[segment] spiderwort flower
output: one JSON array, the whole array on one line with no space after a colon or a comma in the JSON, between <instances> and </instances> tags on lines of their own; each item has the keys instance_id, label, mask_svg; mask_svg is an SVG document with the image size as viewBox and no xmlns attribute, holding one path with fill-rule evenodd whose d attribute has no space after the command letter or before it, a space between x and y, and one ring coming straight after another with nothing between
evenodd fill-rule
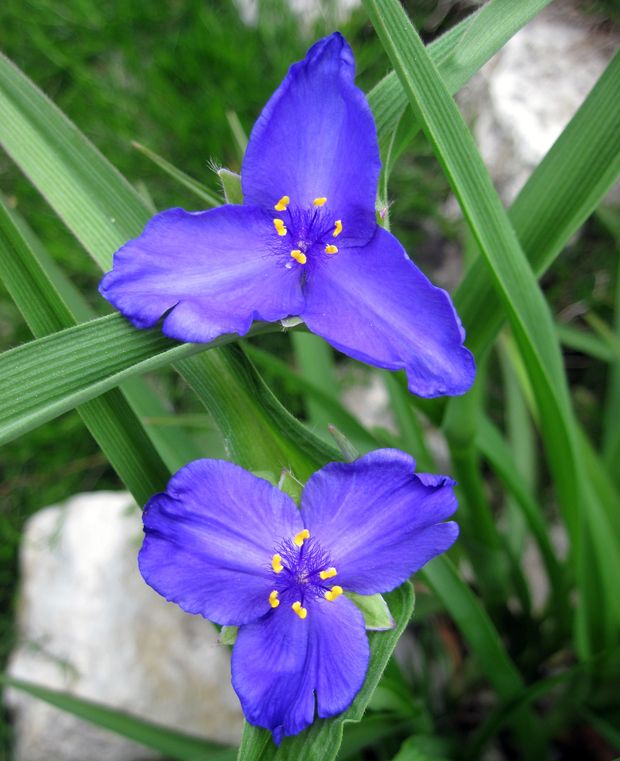
<instances>
[{"instance_id":1,"label":"spiderwort flower","mask_svg":"<svg viewBox=\"0 0 620 761\"><path fill-rule=\"evenodd\" d=\"M303 491L300 510L288 495L236 465L224 461L202 459L189 464L173 475L166 492L155 495L144 508L144 541L139 557L140 570L148 585L189 613L199 614L219 624L240 626L232 657L232 682L248 722L271 730L277 744L283 736L296 734L314 721L315 711L320 718L332 717L348 708L364 681L370 657L363 616L345 592L369 595L394 589L436 555L448 549L458 536L458 526L445 520L456 510L453 482L448 477L414 473L414 459L400 451L386 449L372 452L352 463L331 463L312 475Z\"/></svg>"},{"instance_id":2,"label":"spiderwort flower","mask_svg":"<svg viewBox=\"0 0 620 761\"><path fill-rule=\"evenodd\" d=\"M311 46L304 60L293 65L265 107L253 129L242 166L243 205L229 205L196 214L173 208L155 216L138 238L127 243L115 254L113 270L104 277L99 292L139 328L151 328L164 316L163 332L174 339L206 343L225 333L246 334L254 320L273 321L299 315L308 328L345 353L361 361L393 370L406 368L411 392L426 397L464 393L472 384L475 371L472 355L462 344L465 335L447 293L431 284L412 262L397 239L376 224L375 203L380 166L375 124L365 96L354 84L354 60L350 47L338 32Z\"/></svg>"}]
</instances>

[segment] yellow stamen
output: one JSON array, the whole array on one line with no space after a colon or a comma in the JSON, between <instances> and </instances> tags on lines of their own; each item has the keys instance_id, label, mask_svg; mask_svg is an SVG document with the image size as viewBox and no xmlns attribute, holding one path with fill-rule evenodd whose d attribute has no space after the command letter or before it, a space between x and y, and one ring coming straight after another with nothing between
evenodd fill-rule
<instances>
[{"instance_id":1,"label":"yellow stamen","mask_svg":"<svg viewBox=\"0 0 620 761\"><path fill-rule=\"evenodd\" d=\"M278 235L281 236L285 236L287 233L287 229L282 219L274 218L273 223Z\"/></svg>"},{"instance_id":2,"label":"yellow stamen","mask_svg":"<svg viewBox=\"0 0 620 761\"><path fill-rule=\"evenodd\" d=\"M291 250L290 256L294 259L300 264L306 264L307 258L305 254L299 249Z\"/></svg>"},{"instance_id":3,"label":"yellow stamen","mask_svg":"<svg viewBox=\"0 0 620 761\"><path fill-rule=\"evenodd\" d=\"M281 560L282 560L280 555L276 553L273 555L271 563L272 564L272 568L274 572L279 573L283 570L283 566Z\"/></svg>"},{"instance_id":4,"label":"yellow stamen","mask_svg":"<svg viewBox=\"0 0 620 761\"><path fill-rule=\"evenodd\" d=\"M309 529L304 529L297 534L296 534L294 538L294 542L297 547L301 547L304 541L310 537Z\"/></svg>"},{"instance_id":5,"label":"yellow stamen","mask_svg":"<svg viewBox=\"0 0 620 761\"><path fill-rule=\"evenodd\" d=\"M327 591L324 596L327 601L333 601L343 594L343 590L341 586L335 585L332 589Z\"/></svg>"},{"instance_id":6,"label":"yellow stamen","mask_svg":"<svg viewBox=\"0 0 620 761\"><path fill-rule=\"evenodd\" d=\"M336 220L335 223L335 228L333 233L333 237L337 237L341 233L343 229L342 222L341 220Z\"/></svg>"},{"instance_id":7,"label":"yellow stamen","mask_svg":"<svg viewBox=\"0 0 620 761\"><path fill-rule=\"evenodd\" d=\"M307 609L302 606L300 601L297 601L292 604L292 610L297 614L299 618L303 620L307 617Z\"/></svg>"},{"instance_id":8,"label":"yellow stamen","mask_svg":"<svg viewBox=\"0 0 620 761\"><path fill-rule=\"evenodd\" d=\"M287 207L290 202L290 198L286 195L285 195L280 198L280 200L275 204L274 209L277 211L284 211Z\"/></svg>"},{"instance_id":9,"label":"yellow stamen","mask_svg":"<svg viewBox=\"0 0 620 761\"><path fill-rule=\"evenodd\" d=\"M330 567L326 569L322 571L321 571L319 575L322 580L326 580L333 577L337 575L337 571L335 567Z\"/></svg>"},{"instance_id":10,"label":"yellow stamen","mask_svg":"<svg viewBox=\"0 0 620 761\"><path fill-rule=\"evenodd\" d=\"M330 254L336 254L338 251L338 247L332 244L328 244L325 248L325 253Z\"/></svg>"},{"instance_id":11,"label":"yellow stamen","mask_svg":"<svg viewBox=\"0 0 620 761\"><path fill-rule=\"evenodd\" d=\"M272 608L276 608L279 606L280 602L278 598L278 590L274 590L270 593L269 598L269 602Z\"/></svg>"},{"instance_id":12,"label":"yellow stamen","mask_svg":"<svg viewBox=\"0 0 620 761\"><path fill-rule=\"evenodd\" d=\"M322 207L327 202L327 198L325 197L318 197L313 200L313 205L317 207Z\"/></svg>"}]
</instances>

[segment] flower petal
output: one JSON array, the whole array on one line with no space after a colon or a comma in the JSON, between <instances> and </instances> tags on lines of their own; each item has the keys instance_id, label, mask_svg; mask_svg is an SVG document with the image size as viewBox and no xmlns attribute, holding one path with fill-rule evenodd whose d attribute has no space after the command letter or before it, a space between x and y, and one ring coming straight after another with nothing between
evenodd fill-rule
<instances>
[{"instance_id":1,"label":"flower petal","mask_svg":"<svg viewBox=\"0 0 620 761\"><path fill-rule=\"evenodd\" d=\"M412 262L395 237L379 227L366 247L343 250L315 269L306 284L306 307L300 316L311 330L348 355L367 363L393 370L406 368L410 392L423 397L462 394L470 388L474 380L475 368L472 355L462 344L464 336L458 317L446 292L434 286Z\"/></svg>"},{"instance_id":2,"label":"flower petal","mask_svg":"<svg viewBox=\"0 0 620 761\"><path fill-rule=\"evenodd\" d=\"M303 527L298 509L289 497L267 482L229 462L203 459L195 461L182 468L170 480L166 492L155 495L146 506L143 517L145 537L139 556L140 570L147 583L168 600L176 603L187 612L200 614L221 625L238 625L258 619L270 609L268 596L272 588L271 557L282 539L292 537Z\"/></svg>"},{"instance_id":3,"label":"flower petal","mask_svg":"<svg viewBox=\"0 0 620 761\"><path fill-rule=\"evenodd\" d=\"M283 604L259 621L240 628L232 657L232 684L240 699L245 716L249 722L272 731L278 745L282 737L299 733L315 719L315 694L317 713L321 719L339 714L348 707L363 684L369 661L369 647L361 613L348 599L341 597L333 602L317 600L308 603L308 616L303 620L297 617L288 604Z\"/></svg>"},{"instance_id":4,"label":"flower petal","mask_svg":"<svg viewBox=\"0 0 620 761\"><path fill-rule=\"evenodd\" d=\"M399 585L431 559L451 547L458 534L458 526L454 522L441 523L455 511L457 504L453 489L454 481L444 476L416 475L414 458L397 450L384 449L372 452L351 463L331 463L314 474L303 489L301 514L309 534L329 552L337 572L336 582L345 589L361 594L371 594L388 591Z\"/></svg>"},{"instance_id":5,"label":"flower petal","mask_svg":"<svg viewBox=\"0 0 620 761\"><path fill-rule=\"evenodd\" d=\"M327 197L326 208L333 209L336 216L342 219L344 234L362 244L370 238L376 225L374 208L380 167L380 162L374 120L364 94L354 84L354 59L350 47L338 32L313 44L303 61L294 64L263 110L252 131L242 168L242 182L245 201L271 210L282 196L289 196L292 207L312 208L313 199Z\"/></svg>"},{"instance_id":6,"label":"flower petal","mask_svg":"<svg viewBox=\"0 0 620 761\"><path fill-rule=\"evenodd\" d=\"M185 341L208 342L225 333L246 334L253 320L272 321L298 313L303 300L297 272L284 266L285 261L274 253L274 243L277 239L270 216L255 207L224 206L204 212L189 213L181 209L171 209L155 216L147 225L141 236L129 242L114 255L114 267L101 282L100 293L139 328L153 327L164 314L163 332L170 337Z\"/></svg>"}]
</instances>

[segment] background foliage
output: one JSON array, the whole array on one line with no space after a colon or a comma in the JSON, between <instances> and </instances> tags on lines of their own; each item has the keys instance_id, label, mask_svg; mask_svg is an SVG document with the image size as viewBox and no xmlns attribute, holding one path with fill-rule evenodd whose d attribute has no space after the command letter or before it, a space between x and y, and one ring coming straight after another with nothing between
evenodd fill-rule
<instances>
[{"instance_id":1,"label":"background foliage","mask_svg":"<svg viewBox=\"0 0 620 761\"><path fill-rule=\"evenodd\" d=\"M326 432L327 423L336 423L361 452L387 443L411 451L424 469L451 470L459 480L462 539L451 560L432 563L419 584L413 631L425 655L421 662L390 661L361 724L346 725L340 758L355 757L410 759L476 758L491 744L508 758L582 757L609 758L618 745L619 608L620 482L620 291L617 274L619 214L601 202L618 173L619 68L617 60L506 215L480 162L458 163L463 151L475 151L448 98L476 69L546 2L526 0L518 5L493 0L454 57L450 34L431 49L442 80L421 48L415 65L407 58L420 44L396 2L370 0L341 28L357 52L359 85L369 92L385 149L407 107L393 147L405 136L407 147L392 168L388 189L391 227L426 272L441 280L441 264L452 250L465 251L472 265L455 295L481 369L476 391L464 399L426 403L408 397L399 376L377 373L387 388L398 431L368 430L341 406L344 391L372 372L340 356L309 335L273 333L192 357L174 353L157 338L133 337L116 318L77 330L102 380L110 374L111 358L102 339L127 342L122 368L135 385L150 361L150 410L136 406L146 387L127 385L104 394L83 384L69 397L70 367L63 369L55 403L67 399L63 411L90 399L75 412L59 417L52 404L20 409L21 389L37 379L39 357L55 357L53 344L40 343L0 356L3 389L2 442L0 494L0 658L11 646L17 548L22 524L32 512L78 491L121 486L115 469L140 502L165 482L168 473L193 456L229 454L248 468L274 471L291 462L300 478L337 453ZM125 187L86 146L80 158L94 167L94 180L67 170L80 144L63 151L64 124L46 115L32 137L0 127L0 138L28 181L8 156L0 158L5 210L0 215L0 344L6 350L107 312L95 286L113 251L112 241L136 235L151 209L179 205L197 209L222 192L214 167L239 169L245 134L291 62L303 56L309 41L335 28L329 13L304 28L281 2L260 2L257 26L244 25L231 2L97 3L93 0L6 1L0 7L4 52L50 97L133 185ZM207 747L48 693L39 695L161 750L173 758L218 757ZM466 5L429 2L409 2L409 14L427 44L469 15ZM336 745L341 725L328 723L280 752L284 758L320 757ZM525 545L536 543L552 593L543 611L532 607L532 580L522 559ZM29 111L27 87L6 67L0 81L6 104L35 125L37 103ZM116 227L92 233L109 200L99 189L127 198ZM138 142L197 180L191 191L132 145ZM263 733L247 730L241 758L272 757ZM33 175L27 159L38 138L43 152L59 158L46 175ZM572 552L564 559L550 538L562 525L572 539ZM85 187L90 193L92 220L70 208ZM445 212L452 185L466 218L458 221ZM440 434L449 449L451 464L430 445ZM0 737L7 754L11 731L5 722ZM226 389L231 382L240 392L233 405ZM378 680L390 652L374 670ZM398 73L376 85L392 67ZM303 430L287 413L309 424Z\"/></svg>"}]
</instances>

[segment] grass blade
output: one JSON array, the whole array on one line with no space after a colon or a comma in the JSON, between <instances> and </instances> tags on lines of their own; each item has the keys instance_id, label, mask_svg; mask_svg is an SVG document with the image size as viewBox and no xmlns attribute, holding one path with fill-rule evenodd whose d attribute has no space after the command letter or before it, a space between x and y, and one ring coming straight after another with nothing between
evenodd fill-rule
<instances>
[{"instance_id":1,"label":"grass blade","mask_svg":"<svg viewBox=\"0 0 620 761\"><path fill-rule=\"evenodd\" d=\"M145 720L124 712L66 693L28 682L0 675L0 682L9 687L19 690L100 727L107 729L179 761L233 761L236 756L236 751L200 738L193 737Z\"/></svg>"}]
</instances>

